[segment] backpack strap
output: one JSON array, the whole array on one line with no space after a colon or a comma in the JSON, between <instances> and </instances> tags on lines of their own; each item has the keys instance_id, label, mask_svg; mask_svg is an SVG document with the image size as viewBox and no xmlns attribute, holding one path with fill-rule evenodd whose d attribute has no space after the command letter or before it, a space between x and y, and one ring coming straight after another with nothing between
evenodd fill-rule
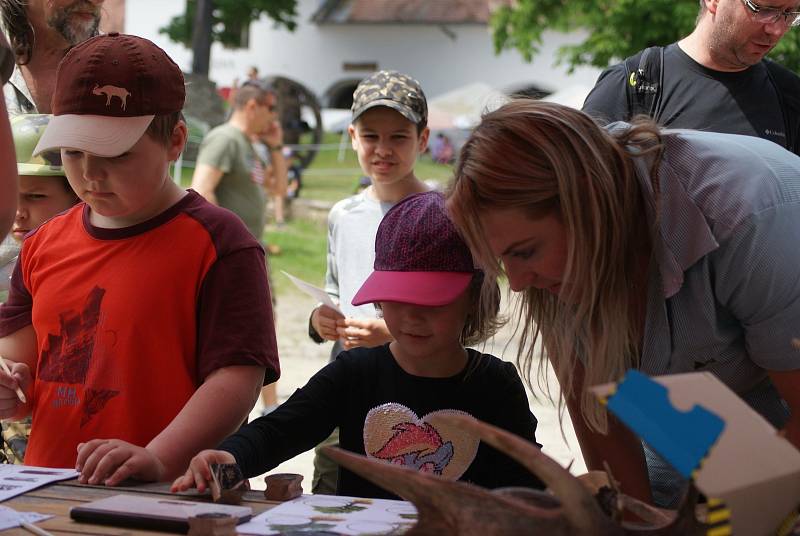
<instances>
[{"instance_id":1,"label":"backpack strap","mask_svg":"<svg viewBox=\"0 0 800 536\"><path fill-rule=\"evenodd\" d=\"M645 114L657 120L661 101L661 90L663 83L663 69L664 47L654 46L646 49L637 54L626 59L624 63L626 74L626 79L625 83L629 114L628 119L640 114Z\"/></svg>"}]
</instances>

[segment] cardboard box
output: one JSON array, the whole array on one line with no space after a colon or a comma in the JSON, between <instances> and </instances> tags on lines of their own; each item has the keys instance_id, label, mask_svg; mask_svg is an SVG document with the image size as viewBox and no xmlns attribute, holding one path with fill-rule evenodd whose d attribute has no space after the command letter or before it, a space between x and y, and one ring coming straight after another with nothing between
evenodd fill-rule
<instances>
[{"instance_id":1,"label":"cardboard box","mask_svg":"<svg viewBox=\"0 0 800 536\"><path fill-rule=\"evenodd\" d=\"M697 488L708 497L724 501L731 514L733 534L753 536L773 534L790 513L800 505L800 451L780 435L771 425L709 371L655 377L651 379L667 389L669 403L680 413L685 415L697 405L724 420L724 426L721 433L693 474ZM647 396L637 395L635 415L616 415L624 422L656 414L652 409L659 405L657 390L652 390ZM654 450L664 455L659 449L676 447L658 440L673 434L691 434L693 430L667 430L653 420L649 432L646 426L644 434L655 434L655 441L642 437ZM612 401L629 377L621 383L596 386L591 390L602 399Z\"/></svg>"}]
</instances>

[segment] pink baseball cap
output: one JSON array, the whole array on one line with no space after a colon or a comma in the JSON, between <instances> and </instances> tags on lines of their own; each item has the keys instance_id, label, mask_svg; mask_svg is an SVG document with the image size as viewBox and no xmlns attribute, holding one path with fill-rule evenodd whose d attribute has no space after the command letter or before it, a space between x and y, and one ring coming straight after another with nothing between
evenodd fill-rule
<instances>
[{"instance_id":1,"label":"pink baseball cap","mask_svg":"<svg viewBox=\"0 0 800 536\"><path fill-rule=\"evenodd\" d=\"M446 214L444 196L437 192L427 192L409 196L398 203L387 212L379 226L376 238L374 270L361 287L352 300L353 305L384 301L399 302L425 306L439 306L451 303L467 289L476 271L470 250Z\"/></svg>"},{"instance_id":2,"label":"pink baseball cap","mask_svg":"<svg viewBox=\"0 0 800 536\"><path fill-rule=\"evenodd\" d=\"M86 40L69 51L59 64L52 103L53 117L34 150L34 156L43 152L63 148L69 148L104 157L118 156L131 148L143 135L156 115L165 115L183 110L185 96L185 85L182 72L163 50L149 40L140 37L113 32Z\"/></svg>"}]
</instances>

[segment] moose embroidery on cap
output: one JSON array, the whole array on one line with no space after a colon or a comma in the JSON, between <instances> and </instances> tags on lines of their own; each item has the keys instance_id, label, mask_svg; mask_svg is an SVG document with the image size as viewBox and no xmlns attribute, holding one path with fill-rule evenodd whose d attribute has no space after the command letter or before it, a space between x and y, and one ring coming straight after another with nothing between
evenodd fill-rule
<instances>
[{"instance_id":1,"label":"moose embroidery on cap","mask_svg":"<svg viewBox=\"0 0 800 536\"><path fill-rule=\"evenodd\" d=\"M110 85L99 86L99 84L95 84L95 87L91 90L94 95L106 95L106 106L110 106L112 98L116 96L121 100L121 109L126 111L126 105L127 97L132 94L126 89Z\"/></svg>"}]
</instances>

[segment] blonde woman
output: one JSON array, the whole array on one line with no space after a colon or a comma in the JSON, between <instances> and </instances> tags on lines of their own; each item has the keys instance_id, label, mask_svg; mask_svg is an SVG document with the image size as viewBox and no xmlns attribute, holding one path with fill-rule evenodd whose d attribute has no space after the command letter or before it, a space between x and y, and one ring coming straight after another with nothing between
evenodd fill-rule
<instances>
[{"instance_id":1,"label":"blonde woman","mask_svg":"<svg viewBox=\"0 0 800 536\"><path fill-rule=\"evenodd\" d=\"M751 137L689 131L659 131L652 123L614 124L602 129L582 112L548 103L520 99L486 115L464 145L448 201L449 212L490 278L505 272L512 290L521 294L520 365L530 382L533 364L549 361L555 370L588 466L597 470L606 459L627 493L663 505L675 504L682 490L678 475L646 448L621 424L608 416L587 390L592 385L620 379L626 370L634 367L652 375L700 370L712 371L800 447L800 353L791 346L792 337L800 335L800 159L771 142Z\"/></svg>"}]
</instances>

